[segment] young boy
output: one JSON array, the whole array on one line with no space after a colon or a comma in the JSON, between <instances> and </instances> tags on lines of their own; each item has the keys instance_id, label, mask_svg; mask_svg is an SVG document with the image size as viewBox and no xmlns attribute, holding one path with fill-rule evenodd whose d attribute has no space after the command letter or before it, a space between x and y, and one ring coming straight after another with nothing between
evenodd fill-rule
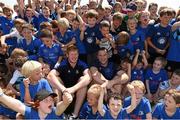
<instances>
[{"instance_id":1,"label":"young boy","mask_svg":"<svg viewBox=\"0 0 180 120\"><path fill-rule=\"evenodd\" d=\"M53 33L50 31L46 29L45 29L41 31L41 33L40 37L43 42L43 43L40 47L38 53L39 60L41 63L45 63L49 64L50 68L53 69L53 68L58 66L58 64L59 66L62 59L63 53L59 44L53 43L52 37L53 39Z\"/></svg>"},{"instance_id":2,"label":"young boy","mask_svg":"<svg viewBox=\"0 0 180 120\"><path fill-rule=\"evenodd\" d=\"M81 29L80 39L82 40L85 46L87 54L87 63L90 65L92 65L95 60L96 56L96 52L97 52L99 46L96 43L97 37L99 33L99 28L97 24L95 23L97 23L98 13L94 10L89 10L87 13L87 24L89 25L85 26L85 23Z\"/></svg>"},{"instance_id":3,"label":"young boy","mask_svg":"<svg viewBox=\"0 0 180 120\"><path fill-rule=\"evenodd\" d=\"M87 102L85 103L84 104L81 109L79 117L81 119L98 119L100 117L100 113L98 111L98 102L101 90L101 86L97 84L92 85L88 90L87 93ZM103 109L106 109L105 105L104 107L103 105Z\"/></svg>"},{"instance_id":4,"label":"young boy","mask_svg":"<svg viewBox=\"0 0 180 120\"><path fill-rule=\"evenodd\" d=\"M39 48L42 43L42 41L33 36L33 32L34 30L32 25L30 24L25 24L22 26L22 30L24 39L22 39L18 45L18 48L22 48L23 50L27 51L28 55L28 59L31 60L36 60L38 59L37 55L38 51Z\"/></svg>"},{"instance_id":5,"label":"young boy","mask_svg":"<svg viewBox=\"0 0 180 120\"><path fill-rule=\"evenodd\" d=\"M136 100L135 89L132 85L128 84L127 86L129 91L130 92L132 97L131 103L128 107L127 105L126 108L122 108L123 104L122 106L122 101L121 97L116 94L111 94L109 97L107 102L108 104L109 109L105 110L104 108L103 110L103 101L105 89L103 85L102 87L99 99L98 106L98 110L103 120L104 119L124 119L125 115L132 112L136 106Z\"/></svg>"},{"instance_id":6,"label":"young boy","mask_svg":"<svg viewBox=\"0 0 180 120\"><path fill-rule=\"evenodd\" d=\"M0 102L4 104L15 111L21 113L23 116L24 114L25 119L63 119L63 115L62 114L64 111L68 106L71 102L72 100L72 96L68 92L64 93L63 97L63 101L57 103L56 107L54 107L54 98L58 95L54 93L51 93L43 89L36 93L34 100L35 101L34 105L30 107L28 106L27 106L20 101L11 97L8 96L4 94L1 88L0 89Z\"/></svg>"},{"instance_id":7,"label":"young boy","mask_svg":"<svg viewBox=\"0 0 180 120\"><path fill-rule=\"evenodd\" d=\"M145 93L145 86L142 81L138 80L134 80L136 81L133 81L130 83L134 88L136 98L135 102L136 106L134 110L126 115L125 115L124 119L152 119L151 111L151 107L148 99L144 97L143 97ZM133 99L132 101L133 97L132 95L129 97L125 98L123 107L126 107L130 105L131 103L132 105Z\"/></svg>"},{"instance_id":8,"label":"young boy","mask_svg":"<svg viewBox=\"0 0 180 120\"><path fill-rule=\"evenodd\" d=\"M100 33L97 37L98 40L97 43L98 44L100 48L104 48L107 49L109 58L113 57L112 56L113 47L114 49L115 47L114 40L112 35L109 33L110 25L108 21L104 20L105 21L100 22Z\"/></svg>"},{"instance_id":9,"label":"young boy","mask_svg":"<svg viewBox=\"0 0 180 120\"><path fill-rule=\"evenodd\" d=\"M154 62L152 68L148 69L146 72L145 77L145 81L147 89L147 96L150 101L151 102L155 102L157 101L159 96L158 97L159 92L158 87L159 89L159 84L164 81L168 80L168 76L166 71L163 68L165 63L165 59L161 57L157 57Z\"/></svg>"},{"instance_id":10,"label":"young boy","mask_svg":"<svg viewBox=\"0 0 180 120\"><path fill-rule=\"evenodd\" d=\"M169 41L170 37L171 27L169 24L171 18L172 12L168 9L164 9L160 11L160 23L157 24L150 28L148 33L147 36L148 49L148 50L150 50L145 52L149 52L150 56L149 62L152 64L152 63L156 57L161 56L165 57L167 52L167 50L169 46Z\"/></svg>"}]
</instances>

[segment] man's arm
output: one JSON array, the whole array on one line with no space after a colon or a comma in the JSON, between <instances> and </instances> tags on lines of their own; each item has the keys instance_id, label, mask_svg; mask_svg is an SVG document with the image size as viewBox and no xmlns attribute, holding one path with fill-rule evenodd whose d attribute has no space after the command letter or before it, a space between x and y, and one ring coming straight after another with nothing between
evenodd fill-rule
<instances>
[{"instance_id":1,"label":"man's arm","mask_svg":"<svg viewBox=\"0 0 180 120\"><path fill-rule=\"evenodd\" d=\"M91 82L91 75L89 69L85 69L83 73L84 75L80 77L80 78L77 84L70 88L69 89L68 87L68 92L71 93L75 93L77 90L86 86ZM69 90L70 89L70 92Z\"/></svg>"},{"instance_id":2,"label":"man's arm","mask_svg":"<svg viewBox=\"0 0 180 120\"><path fill-rule=\"evenodd\" d=\"M59 90L62 92L67 88L64 85L59 82L59 80L60 78L58 77L59 76L59 72L54 69L50 71L50 73L48 74L47 78L49 82L53 87L57 88ZM58 78L59 78L59 79Z\"/></svg>"}]
</instances>

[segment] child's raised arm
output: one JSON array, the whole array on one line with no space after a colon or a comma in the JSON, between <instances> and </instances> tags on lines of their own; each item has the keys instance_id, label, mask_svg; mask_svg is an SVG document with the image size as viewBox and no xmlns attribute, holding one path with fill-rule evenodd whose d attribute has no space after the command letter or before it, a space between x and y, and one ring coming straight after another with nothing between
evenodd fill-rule
<instances>
[{"instance_id":1,"label":"child's raised arm","mask_svg":"<svg viewBox=\"0 0 180 120\"><path fill-rule=\"evenodd\" d=\"M126 113L131 113L136 107L136 100L137 102L136 98L135 89L133 85L129 84L127 84L128 91L130 92L132 98L131 99L131 105L127 107L126 111L128 112Z\"/></svg>"},{"instance_id":2,"label":"child's raised arm","mask_svg":"<svg viewBox=\"0 0 180 120\"><path fill-rule=\"evenodd\" d=\"M144 49L142 52L143 61L144 65L143 67L145 70L148 66L148 63L145 53Z\"/></svg>"},{"instance_id":3,"label":"child's raised arm","mask_svg":"<svg viewBox=\"0 0 180 120\"><path fill-rule=\"evenodd\" d=\"M98 103L98 111L102 117L103 115L104 117L105 111L103 108L103 103L104 95L107 83L105 81L105 83L101 85L101 91Z\"/></svg>"},{"instance_id":4,"label":"child's raised arm","mask_svg":"<svg viewBox=\"0 0 180 120\"><path fill-rule=\"evenodd\" d=\"M134 57L132 65L132 69L134 69L137 64L138 59L140 52L140 50L138 48L136 51L135 57Z\"/></svg>"}]
</instances>

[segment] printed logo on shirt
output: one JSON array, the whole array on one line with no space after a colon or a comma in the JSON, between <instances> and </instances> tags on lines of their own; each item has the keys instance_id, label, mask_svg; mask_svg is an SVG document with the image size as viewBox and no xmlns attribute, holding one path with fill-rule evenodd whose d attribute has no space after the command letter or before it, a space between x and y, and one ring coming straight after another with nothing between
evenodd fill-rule
<instances>
[{"instance_id":1,"label":"printed logo on shirt","mask_svg":"<svg viewBox=\"0 0 180 120\"><path fill-rule=\"evenodd\" d=\"M69 73L72 71L68 70L68 74Z\"/></svg>"},{"instance_id":2,"label":"printed logo on shirt","mask_svg":"<svg viewBox=\"0 0 180 120\"><path fill-rule=\"evenodd\" d=\"M138 37L137 36L136 41L140 41L140 38Z\"/></svg>"},{"instance_id":3,"label":"printed logo on shirt","mask_svg":"<svg viewBox=\"0 0 180 120\"><path fill-rule=\"evenodd\" d=\"M161 35L161 33L159 32L157 32L157 35Z\"/></svg>"},{"instance_id":4,"label":"printed logo on shirt","mask_svg":"<svg viewBox=\"0 0 180 120\"><path fill-rule=\"evenodd\" d=\"M76 74L79 74L79 72L80 71L76 70Z\"/></svg>"},{"instance_id":5,"label":"printed logo on shirt","mask_svg":"<svg viewBox=\"0 0 180 120\"><path fill-rule=\"evenodd\" d=\"M88 37L90 38L87 38L87 42L91 44L93 42L93 38L92 37Z\"/></svg>"},{"instance_id":6,"label":"printed logo on shirt","mask_svg":"<svg viewBox=\"0 0 180 120\"><path fill-rule=\"evenodd\" d=\"M139 111L138 115L140 116L144 115L144 112L143 111Z\"/></svg>"},{"instance_id":7,"label":"printed logo on shirt","mask_svg":"<svg viewBox=\"0 0 180 120\"><path fill-rule=\"evenodd\" d=\"M47 49L43 49L43 51L46 55L48 52L48 50Z\"/></svg>"},{"instance_id":8,"label":"printed logo on shirt","mask_svg":"<svg viewBox=\"0 0 180 120\"><path fill-rule=\"evenodd\" d=\"M95 33L93 32L92 31L91 36L95 36Z\"/></svg>"},{"instance_id":9,"label":"printed logo on shirt","mask_svg":"<svg viewBox=\"0 0 180 120\"><path fill-rule=\"evenodd\" d=\"M158 39L158 43L161 44L165 44L166 41L165 37L161 37Z\"/></svg>"}]
</instances>

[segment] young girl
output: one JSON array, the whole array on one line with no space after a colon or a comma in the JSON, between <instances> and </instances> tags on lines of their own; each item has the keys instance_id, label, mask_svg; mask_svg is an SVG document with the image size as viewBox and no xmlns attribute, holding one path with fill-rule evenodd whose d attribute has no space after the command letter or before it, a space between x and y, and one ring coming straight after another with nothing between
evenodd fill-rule
<instances>
[{"instance_id":1,"label":"young girl","mask_svg":"<svg viewBox=\"0 0 180 120\"><path fill-rule=\"evenodd\" d=\"M150 12L150 19L153 20L157 21L158 20L158 16L157 12L158 8L158 4L154 3L150 3L148 7L148 11Z\"/></svg>"},{"instance_id":2,"label":"young girl","mask_svg":"<svg viewBox=\"0 0 180 120\"><path fill-rule=\"evenodd\" d=\"M133 86L129 84L127 86L129 91L131 94L132 98L131 105L125 108L122 108L122 100L120 96L113 94L110 95L108 99L108 105L109 109L105 110L104 108L103 110L103 101L105 90L105 89L102 85L102 87L99 99L98 106L98 110L100 114L102 117L102 119L124 119L124 115L125 115L133 111L136 106L136 101L135 90Z\"/></svg>"},{"instance_id":3,"label":"young girl","mask_svg":"<svg viewBox=\"0 0 180 120\"><path fill-rule=\"evenodd\" d=\"M152 68L151 68L147 70L145 75L145 79L147 90L147 96L151 103L152 101L156 102L158 98L159 90L158 91L159 85L160 83L166 80L168 80L168 76L166 71L163 68L165 61L165 59L161 57L157 57L154 62Z\"/></svg>"},{"instance_id":4,"label":"young girl","mask_svg":"<svg viewBox=\"0 0 180 120\"><path fill-rule=\"evenodd\" d=\"M51 93L43 89L37 93L34 99L35 103L32 107L27 106L20 101L11 97L8 96L4 94L1 88L0 89L0 102L4 104L13 110L20 113L25 116L25 119L63 119L62 113L64 112L64 111L68 106L70 104L72 100L72 95L67 92L64 93L63 97L63 101L57 103L56 107L54 107L54 98L58 95L54 93Z\"/></svg>"},{"instance_id":5,"label":"young girl","mask_svg":"<svg viewBox=\"0 0 180 120\"><path fill-rule=\"evenodd\" d=\"M165 95L164 99L164 103L159 103L156 105L152 115L153 115L153 119L180 119L180 107L179 109L180 105L180 92L175 90L176 89L170 89Z\"/></svg>"},{"instance_id":6,"label":"young girl","mask_svg":"<svg viewBox=\"0 0 180 120\"><path fill-rule=\"evenodd\" d=\"M144 82L144 72L148 65L148 62L145 56L145 51L142 51L140 56L140 51L138 48L136 51L136 55L135 55L132 65L131 78L132 82L134 80L142 80L140 81Z\"/></svg>"}]
</instances>

